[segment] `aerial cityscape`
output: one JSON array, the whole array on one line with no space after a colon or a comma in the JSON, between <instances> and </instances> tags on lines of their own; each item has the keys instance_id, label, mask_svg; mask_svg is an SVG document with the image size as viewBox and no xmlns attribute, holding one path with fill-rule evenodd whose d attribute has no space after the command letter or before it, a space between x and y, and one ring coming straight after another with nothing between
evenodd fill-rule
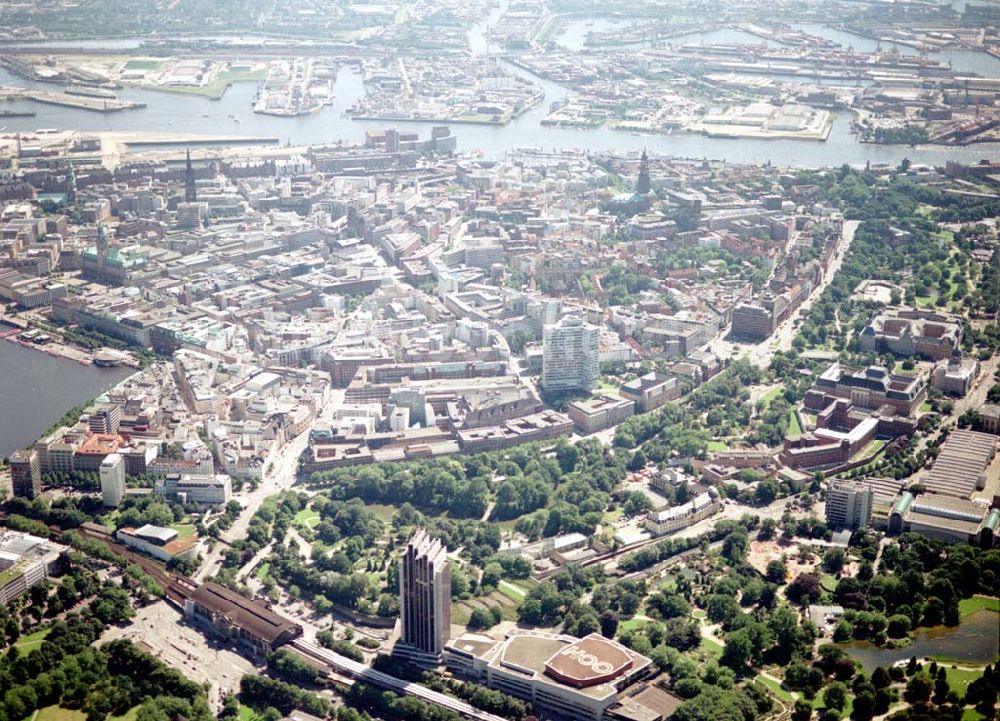
<instances>
[{"instance_id":1,"label":"aerial cityscape","mask_svg":"<svg viewBox=\"0 0 1000 721\"><path fill-rule=\"evenodd\" d=\"M1000 5L996 0L288 0L18 0L0 4L0 721L994 721L1000 717Z\"/></svg>"}]
</instances>

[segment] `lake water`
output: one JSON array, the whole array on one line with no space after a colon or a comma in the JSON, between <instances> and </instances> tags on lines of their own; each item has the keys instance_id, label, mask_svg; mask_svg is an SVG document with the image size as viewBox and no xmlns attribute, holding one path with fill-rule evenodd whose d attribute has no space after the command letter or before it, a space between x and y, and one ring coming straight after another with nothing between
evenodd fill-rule
<instances>
[{"instance_id":1,"label":"lake water","mask_svg":"<svg viewBox=\"0 0 1000 721\"><path fill-rule=\"evenodd\" d=\"M69 359L53 357L41 351L24 348L3 339L0 343L0 457L5 457L18 448L30 446L58 419L71 408L94 398L135 372L128 368L100 368L82 365Z\"/></svg>"},{"instance_id":2,"label":"lake water","mask_svg":"<svg viewBox=\"0 0 1000 721\"><path fill-rule=\"evenodd\" d=\"M907 647L895 649L880 648L868 642L856 642L841 645L853 659L861 663L865 672L870 674L877 666L887 667L899 661L907 660L915 656L918 660L927 657L941 657L960 662L991 664L1000 652L1000 614L987 610L982 610L963 619L957 628L944 627L922 628L915 631L911 642Z\"/></svg>"}]
</instances>

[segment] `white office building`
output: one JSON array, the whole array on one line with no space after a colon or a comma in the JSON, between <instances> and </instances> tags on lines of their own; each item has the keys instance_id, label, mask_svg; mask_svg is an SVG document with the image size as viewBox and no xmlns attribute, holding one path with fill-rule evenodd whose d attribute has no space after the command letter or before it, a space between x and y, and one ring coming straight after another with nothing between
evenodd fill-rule
<instances>
[{"instance_id":1,"label":"white office building","mask_svg":"<svg viewBox=\"0 0 1000 721\"><path fill-rule=\"evenodd\" d=\"M873 498L873 489L868 483L838 480L830 483L826 491L825 502L825 512L827 523L833 526L853 529L858 528L866 528L869 524L871 518Z\"/></svg>"},{"instance_id":2,"label":"white office building","mask_svg":"<svg viewBox=\"0 0 1000 721\"><path fill-rule=\"evenodd\" d=\"M599 375L600 339L600 328L585 322L578 317L568 316L560 319L557 323L545 326L543 334L543 356L542 387L547 391L559 392L580 390L589 391L597 387Z\"/></svg>"},{"instance_id":3,"label":"white office building","mask_svg":"<svg viewBox=\"0 0 1000 721\"><path fill-rule=\"evenodd\" d=\"M230 476L224 475L198 476L190 475L170 474L166 478L157 480L155 487L155 493L162 496L168 501L184 504L191 504L216 507L227 504L231 497L232 492Z\"/></svg>"},{"instance_id":4,"label":"white office building","mask_svg":"<svg viewBox=\"0 0 1000 721\"><path fill-rule=\"evenodd\" d=\"M119 529L116 533L116 539L123 544L166 563L176 559L190 560L195 558L197 554L197 536L192 536L181 538L179 532L174 529L146 524L137 529L127 528Z\"/></svg>"},{"instance_id":5,"label":"white office building","mask_svg":"<svg viewBox=\"0 0 1000 721\"><path fill-rule=\"evenodd\" d=\"M27 593L31 587L61 573L66 567L69 547L39 537L0 528L0 605L6 605L12 600Z\"/></svg>"},{"instance_id":6,"label":"white office building","mask_svg":"<svg viewBox=\"0 0 1000 721\"><path fill-rule=\"evenodd\" d=\"M101 487L103 506L115 508L120 505L124 497L126 476L124 459L119 453L112 453L104 458L99 468L99 475Z\"/></svg>"},{"instance_id":7,"label":"white office building","mask_svg":"<svg viewBox=\"0 0 1000 721\"><path fill-rule=\"evenodd\" d=\"M660 511L653 511L647 514L645 521L646 530L653 536L658 536L679 531L705 519L722 508L722 503L717 489L712 487L706 492L698 495L687 503Z\"/></svg>"}]
</instances>

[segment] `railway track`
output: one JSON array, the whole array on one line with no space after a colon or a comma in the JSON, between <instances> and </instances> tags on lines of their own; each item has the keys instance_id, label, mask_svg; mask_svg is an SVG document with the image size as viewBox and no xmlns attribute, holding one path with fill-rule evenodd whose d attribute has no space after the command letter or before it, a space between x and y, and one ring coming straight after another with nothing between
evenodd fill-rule
<instances>
[{"instance_id":1,"label":"railway track","mask_svg":"<svg viewBox=\"0 0 1000 721\"><path fill-rule=\"evenodd\" d=\"M299 652L322 663L337 674L400 694L411 696L445 709L450 710L474 721L508 721L501 717L476 708L465 702L414 682L409 682L373 669L369 666L315 645L298 638L290 644Z\"/></svg>"}]
</instances>

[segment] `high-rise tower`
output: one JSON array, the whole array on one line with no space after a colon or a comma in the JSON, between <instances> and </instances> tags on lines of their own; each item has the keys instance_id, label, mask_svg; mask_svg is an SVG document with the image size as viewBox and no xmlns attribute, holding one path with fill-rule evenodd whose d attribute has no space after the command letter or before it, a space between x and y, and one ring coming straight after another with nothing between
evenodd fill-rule
<instances>
[{"instance_id":1,"label":"high-rise tower","mask_svg":"<svg viewBox=\"0 0 1000 721\"><path fill-rule=\"evenodd\" d=\"M117 453L112 453L104 458L99 468L99 476L102 494L102 502L105 507L118 507L124 499L126 475L123 457Z\"/></svg>"},{"instance_id":2,"label":"high-rise tower","mask_svg":"<svg viewBox=\"0 0 1000 721\"><path fill-rule=\"evenodd\" d=\"M40 495L42 487L41 480L40 460L38 452L34 449L19 449L10 455L9 460L12 483L12 489L15 496L32 499Z\"/></svg>"},{"instance_id":3,"label":"high-rise tower","mask_svg":"<svg viewBox=\"0 0 1000 721\"><path fill-rule=\"evenodd\" d=\"M581 318L573 316L565 316L556 323L543 326L543 366L541 383L544 390L557 393L569 391L590 391L597 387L599 374L600 328L585 322Z\"/></svg>"},{"instance_id":4,"label":"high-rise tower","mask_svg":"<svg viewBox=\"0 0 1000 721\"><path fill-rule=\"evenodd\" d=\"M400 562L400 615L402 628L400 639L393 652L417 662L437 663L450 636L450 623L451 583L447 551L439 539L430 537L424 529L417 529L407 545Z\"/></svg>"}]
</instances>

